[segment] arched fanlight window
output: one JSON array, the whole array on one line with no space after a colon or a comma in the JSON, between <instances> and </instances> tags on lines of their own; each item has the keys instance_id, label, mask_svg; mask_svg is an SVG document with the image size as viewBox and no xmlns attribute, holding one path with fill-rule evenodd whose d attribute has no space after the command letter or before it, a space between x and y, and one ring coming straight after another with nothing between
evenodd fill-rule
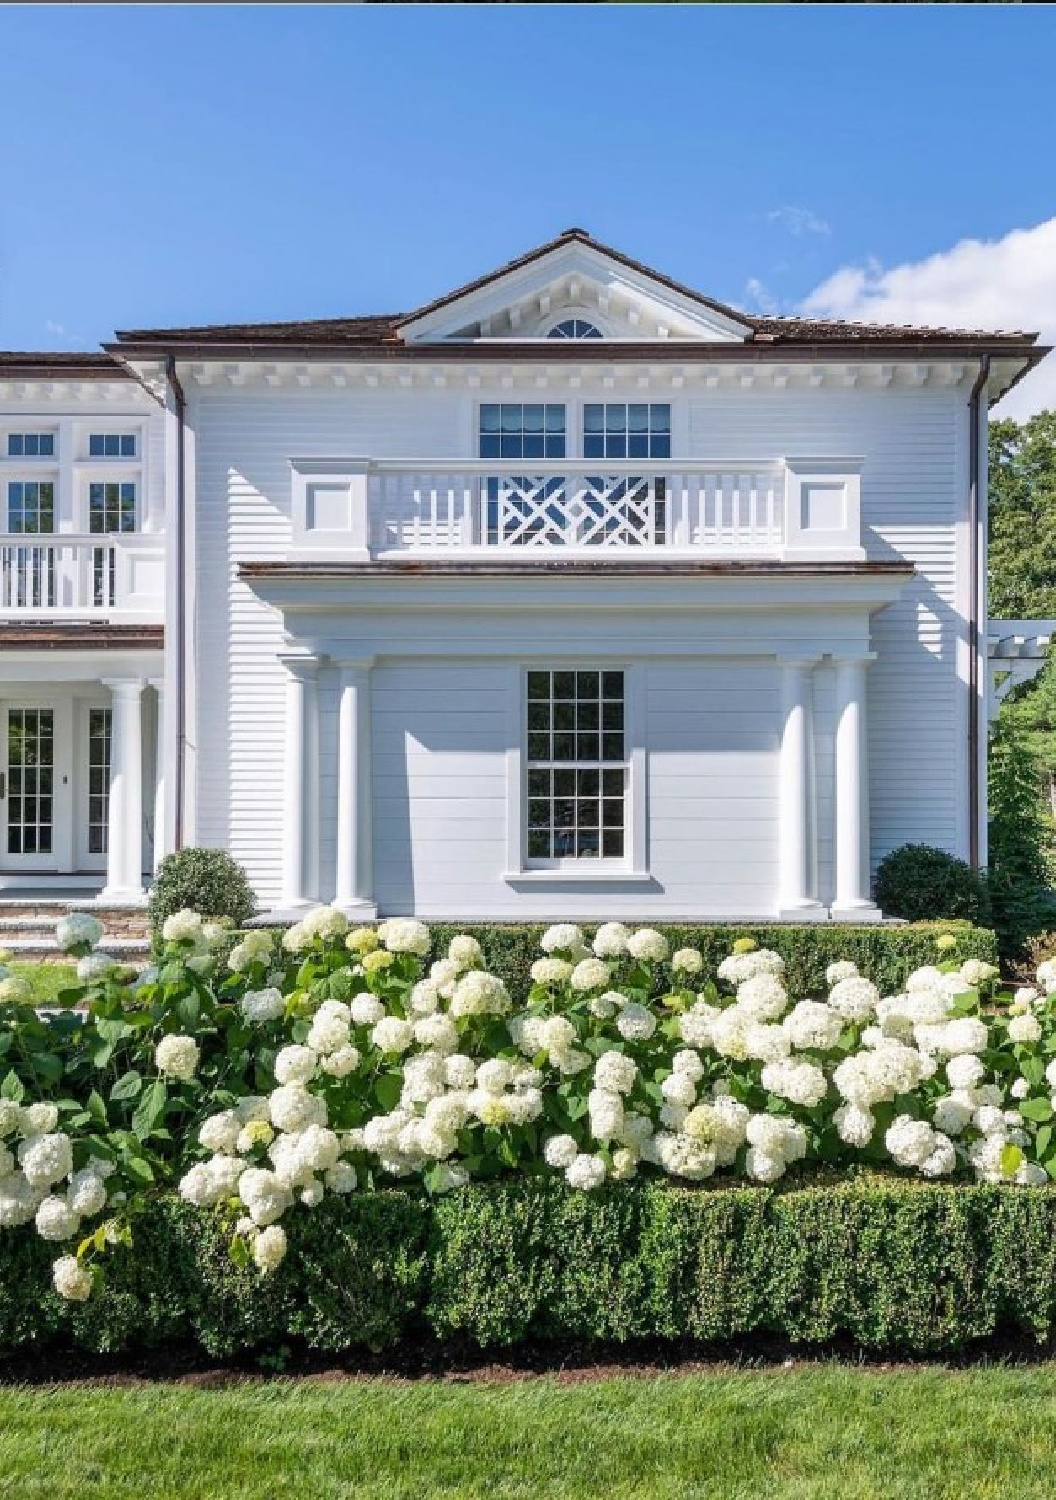
<instances>
[{"instance_id":1,"label":"arched fanlight window","mask_svg":"<svg viewBox=\"0 0 1056 1500\"><path fill-rule=\"evenodd\" d=\"M547 336L556 339L599 339L603 337L599 329L593 324L581 318L575 317L564 320L551 329Z\"/></svg>"}]
</instances>

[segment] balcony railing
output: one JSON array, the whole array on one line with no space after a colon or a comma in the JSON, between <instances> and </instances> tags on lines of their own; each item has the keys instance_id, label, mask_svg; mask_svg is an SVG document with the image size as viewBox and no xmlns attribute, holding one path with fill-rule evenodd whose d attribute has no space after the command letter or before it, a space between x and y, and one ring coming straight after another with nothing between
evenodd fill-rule
<instances>
[{"instance_id":1,"label":"balcony railing","mask_svg":"<svg viewBox=\"0 0 1056 1500\"><path fill-rule=\"evenodd\" d=\"M0 619L103 617L155 622L163 619L163 556L161 536L125 535L0 535Z\"/></svg>"},{"instance_id":2,"label":"balcony railing","mask_svg":"<svg viewBox=\"0 0 1056 1500\"><path fill-rule=\"evenodd\" d=\"M514 554L535 549L702 551L742 555L776 555L784 543L785 467L782 463L742 465L644 461L631 465L598 460L497 463L491 461L432 464L425 470L390 461L372 461L367 474L372 554L448 551Z\"/></svg>"}]
</instances>

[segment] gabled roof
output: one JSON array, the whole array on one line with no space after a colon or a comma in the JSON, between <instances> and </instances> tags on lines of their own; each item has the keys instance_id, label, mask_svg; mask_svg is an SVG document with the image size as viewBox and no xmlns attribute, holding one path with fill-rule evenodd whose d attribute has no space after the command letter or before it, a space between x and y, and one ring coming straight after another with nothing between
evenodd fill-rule
<instances>
[{"instance_id":1,"label":"gabled roof","mask_svg":"<svg viewBox=\"0 0 1056 1500\"><path fill-rule=\"evenodd\" d=\"M95 352L4 351L0 351L0 379L96 379L119 380L133 378L130 371L109 353Z\"/></svg>"},{"instance_id":2,"label":"gabled roof","mask_svg":"<svg viewBox=\"0 0 1056 1500\"><path fill-rule=\"evenodd\" d=\"M403 338L405 329L566 247L579 244L735 325L742 331L735 345L743 353L756 346L776 346L789 351L817 346L841 346L850 351L872 347L896 355L900 348L948 347L958 353L992 352L1025 353L1030 350L1036 359L1046 352L1036 347L1037 333L865 323L794 316L784 317L747 313L703 294L596 239L582 228L571 228L522 255L410 312L339 318L120 330L107 348L120 359L146 350L274 356L286 350L299 355L345 349L381 357L414 353L436 359L440 351L435 343L417 348ZM611 339L596 342L554 341L546 358L603 359L632 353L640 358L646 343L652 357L668 352L686 359L692 346L680 339L654 342ZM506 358L524 350L523 342L513 338L491 345ZM460 353L455 344L444 344L443 357ZM471 345L474 358L486 352L478 345Z\"/></svg>"}]
</instances>

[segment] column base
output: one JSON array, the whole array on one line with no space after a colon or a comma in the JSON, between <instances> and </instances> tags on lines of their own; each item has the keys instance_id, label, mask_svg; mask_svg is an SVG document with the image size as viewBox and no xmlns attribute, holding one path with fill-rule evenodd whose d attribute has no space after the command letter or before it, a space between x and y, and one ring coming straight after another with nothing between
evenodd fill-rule
<instances>
[{"instance_id":1,"label":"column base","mask_svg":"<svg viewBox=\"0 0 1056 1500\"><path fill-rule=\"evenodd\" d=\"M126 905L132 907L144 907L147 903L147 895L142 886L136 887L130 887L104 886L94 899L94 904L107 905Z\"/></svg>"},{"instance_id":2,"label":"column base","mask_svg":"<svg viewBox=\"0 0 1056 1500\"><path fill-rule=\"evenodd\" d=\"M379 914L376 902L363 899L357 899L348 901L335 901L334 905L352 922L374 922Z\"/></svg>"},{"instance_id":3,"label":"column base","mask_svg":"<svg viewBox=\"0 0 1056 1500\"><path fill-rule=\"evenodd\" d=\"M857 924L874 924L884 921L883 912L872 901L863 900L856 902L832 905L829 915L834 922Z\"/></svg>"},{"instance_id":4,"label":"column base","mask_svg":"<svg viewBox=\"0 0 1056 1500\"><path fill-rule=\"evenodd\" d=\"M828 920L829 912L819 901L806 901L795 905L780 907L777 912L777 919L781 921L809 923L814 922L822 922Z\"/></svg>"}]
</instances>

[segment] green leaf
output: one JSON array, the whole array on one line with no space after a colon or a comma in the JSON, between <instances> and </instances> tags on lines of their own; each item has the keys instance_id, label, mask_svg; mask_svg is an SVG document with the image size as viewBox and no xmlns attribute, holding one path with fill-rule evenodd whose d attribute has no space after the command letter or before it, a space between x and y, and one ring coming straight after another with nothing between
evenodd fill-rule
<instances>
[{"instance_id":1,"label":"green leaf","mask_svg":"<svg viewBox=\"0 0 1056 1500\"><path fill-rule=\"evenodd\" d=\"M140 1140L144 1140L149 1136L155 1125L159 1123L164 1113L168 1100L167 1086L160 1079L152 1081L143 1092L133 1115L132 1125L134 1133Z\"/></svg>"},{"instance_id":2,"label":"green leaf","mask_svg":"<svg viewBox=\"0 0 1056 1500\"><path fill-rule=\"evenodd\" d=\"M1051 1125L1047 1124L1040 1126L1036 1134L1035 1143L1036 1152L1039 1158L1044 1158L1047 1154L1053 1139L1054 1131Z\"/></svg>"},{"instance_id":3,"label":"green leaf","mask_svg":"<svg viewBox=\"0 0 1056 1500\"><path fill-rule=\"evenodd\" d=\"M1004 1146L1001 1153L1001 1166L1003 1174L1007 1177L1013 1177L1023 1163L1024 1157L1022 1150L1016 1145L1009 1143Z\"/></svg>"},{"instance_id":4,"label":"green leaf","mask_svg":"<svg viewBox=\"0 0 1056 1500\"><path fill-rule=\"evenodd\" d=\"M96 1020L96 1029L99 1036L112 1045L127 1038L133 1034L134 1028L122 1020L103 1017Z\"/></svg>"},{"instance_id":5,"label":"green leaf","mask_svg":"<svg viewBox=\"0 0 1056 1500\"><path fill-rule=\"evenodd\" d=\"M139 1095L143 1087L143 1080L140 1074L134 1070L129 1070L117 1080L110 1092L110 1099L115 1102L133 1099Z\"/></svg>"},{"instance_id":6,"label":"green leaf","mask_svg":"<svg viewBox=\"0 0 1056 1500\"><path fill-rule=\"evenodd\" d=\"M153 1169L144 1157L131 1156L124 1163L124 1168L127 1174L137 1182L147 1186L155 1181Z\"/></svg>"},{"instance_id":7,"label":"green leaf","mask_svg":"<svg viewBox=\"0 0 1056 1500\"><path fill-rule=\"evenodd\" d=\"M21 1104L25 1096L25 1089L17 1075L12 1069L5 1076L0 1086L0 1097Z\"/></svg>"},{"instance_id":8,"label":"green leaf","mask_svg":"<svg viewBox=\"0 0 1056 1500\"><path fill-rule=\"evenodd\" d=\"M374 1085L374 1094L381 1108L386 1112L391 1112L396 1106L401 1095L402 1087L399 1076L393 1073L384 1073L377 1078Z\"/></svg>"},{"instance_id":9,"label":"green leaf","mask_svg":"<svg viewBox=\"0 0 1056 1500\"><path fill-rule=\"evenodd\" d=\"M1031 1098L1021 1102L1018 1107L1020 1114L1025 1118L1040 1123L1049 1122L1053 1117L1053 1111L1049 1098Z\"/></svg>"},{"instance_id":10,"label":"green leaf","mask_svg":"<svg viewBox=\"0 0 1056 1500\"><path fill-rule=\"evenodd\" d=\"M235 1236L231 1241L229 1247L229 1256L233 1263L240 1269L245 1267L249 1264L251 1257L249 1249L244 1240L239 1236Z\"/></svg>"}]
</instances>

